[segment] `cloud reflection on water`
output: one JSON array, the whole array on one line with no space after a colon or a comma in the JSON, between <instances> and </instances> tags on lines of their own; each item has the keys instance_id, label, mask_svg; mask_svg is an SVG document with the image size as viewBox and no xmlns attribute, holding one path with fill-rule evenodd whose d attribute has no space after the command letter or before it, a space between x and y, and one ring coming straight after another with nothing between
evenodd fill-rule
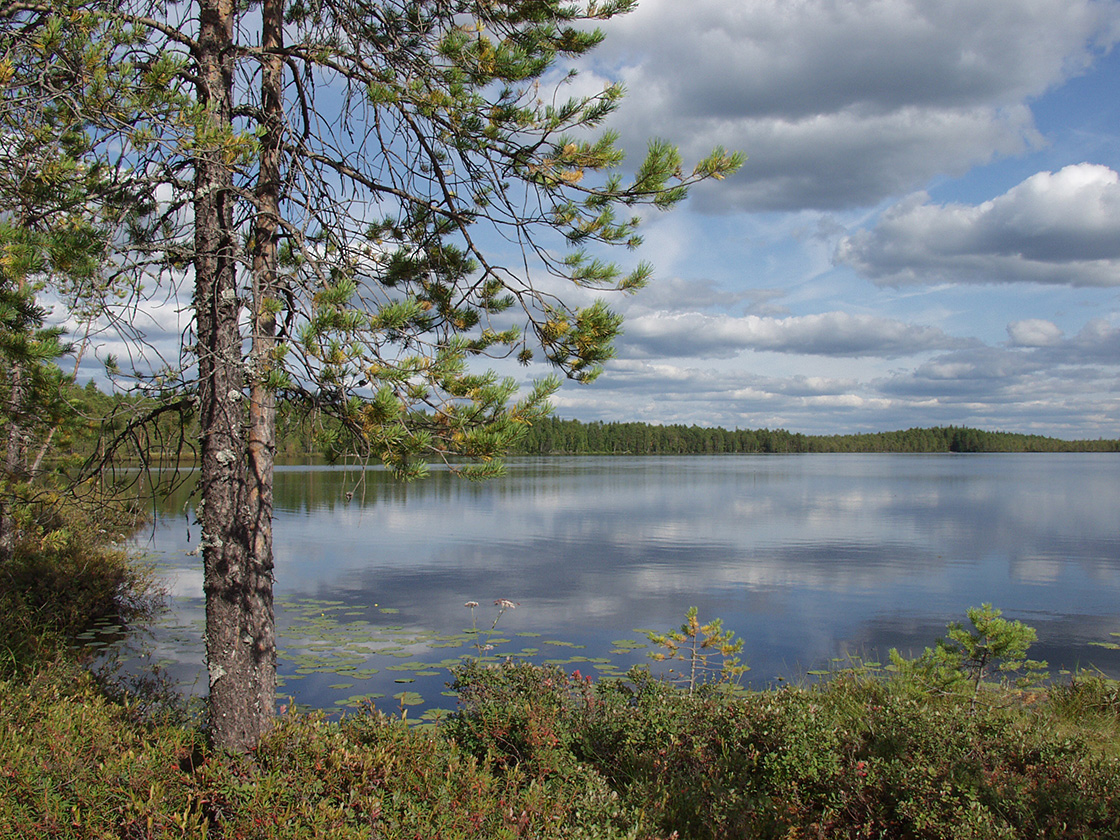
<instances>
[{"instance_id":1,"label":"cloud reflection on water","mask_svg":"<svg viewBox=\"0 0 1120 840\"><path fill-rule=\"evenodd\" d=\"M425 482L403 488L380 472L367 473L363 493L344 501L356 478L355 472L289 469L278 474L276 536L278 596L340 600L356 614L345 619L453 634L470 625L463 601L507 597L523 605L502 618L503 633L538 632L588 645L588 656L597 656L638 627L661 629L678 624L691 604L744 637L753 681L795 676L836 656L925 648L969 606L989 601L1039 629L1039 652L1063 668L1093 662L1116 669L1118 657L1091 644L1120 629L1114 613L1120 588L1120 544L1114 527L1120 460L1109 455L933 456L844 456L559 459L515 461L508 477L480 486L438 472ZM178 587L194 588L199 559L182 557L189 549L179 520L157 530L156 547L180 558ZM400 610L387 619L374 604Z\"/></svg>"}]
</instances>

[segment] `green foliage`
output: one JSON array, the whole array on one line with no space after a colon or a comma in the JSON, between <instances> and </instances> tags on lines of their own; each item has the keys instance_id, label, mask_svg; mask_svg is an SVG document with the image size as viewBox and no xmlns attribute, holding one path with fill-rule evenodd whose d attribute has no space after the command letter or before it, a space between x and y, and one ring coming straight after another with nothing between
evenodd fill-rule
<instances>
[{"instance_id":1,"label":"green foliage","mask_svg":"<svg viewBox=\"0 0 1120 840\"><path fill-rule=\"evenodd\" d=\"M5 702L0 707L0 759L7 771L0 775L0 824L10 837L53 837L66 838L150 836L197 836L206 822L183 779L179 764L199 748L199 736L177 726L137 726L127 705L108 704L89 675L74 666L57 665L40 669L23 678L0 683Z\"/></svg>"},{"instance_id":2,"label":"green foliage","mask_svg":"<svg viewBox=\"0 0 1120 840\"><path fill-rule=\"evenodd\" d=\"M7 644L23 649L37 636L67 638L84 622L127 609L121 602L139 581L127 568L129 562L97 532L132 530L116 517L129 518L128 505L99 491L97 527L74 500L89 497L89 487L78 488L64 469L75 465L76 443L90 423L86 396L59 367L67 353L81 357L92 324L133 288L125 271L105 271L112 240L151 209L151 203L125 167L98 152L98 127L120 120L134 94L164 83L172 68L164 61L152 66L146 83L130 60L109 61L111 50L136 44L135 33L80 4L63 1L44 7L11 4L0 13L0 232L0 532L0 569L13 587L3 595L15 617ZM48 297L87 332L75 346L66 341L62 329L46 326ZM56 604L49 599L45 582L60 586Z\"/></svg>"},{"instance_id":3,"label":"green foliage","mask_svg":"<svg viewBox=\"0 0 1120 840\"><path fill-rule=\"evenodd\" d=\"M47 312L36 302L35 287L26 280L27 266L11 268L16 259L4 260L12 255L14 234L8 226L0 223L0 438L4 445L0 495L12 495L15 484L31 478L32 465L28 459L42 446L46 446L47 437L72 419L73 411L64 394L68 381L55 362L69 349L62 341L62 329L43 327Z\"/></svg>"},{"instance_id":4,"label":"green foliage","mask_svg":"<svg viewBox=\"0 0 1120 840\"><path fill-rule=\"evenodd\" d=\"M34 501L15 507L15 520L21 535L8 559L0 563L0 609L6 618L0 625L0 674L22 670L57 656L69 656L85 632L98 625L115 628L118 635L150 617L162 601L162 593L149 572L120 542L135 528L136 519L126 508L105 504L95 517L72 497L39 492Z\"/></svg>"},{"instance_id":5,"label":"green foliage","mask_svg":"<svg viewBox=\"0 0 1120 840\"><path fill-rule=\"evenodd\" d=\"M285 838L448 838L618 838L639 836L629 825L634 822L602 780L589 770L542 777L511 767L500 769L477 759L435 732L414 732L405 724L370 711L330 723L317 714L282 716L251 756L236 757L207 749L199 731L154 719L138 723L128 702L109 703L86 674L60 665L36 671L25 681L0 681L0 833L5 837L106 838L252 837Z\"/></svg>"},{"instance_id":6,"label":"green foliage","mask_svg":"<svg viewBox=\"0 0 1120 840\"><path fill-rule=\"evenodd\" d=\"M798 836L944 838L1088 838L1120 832L1120 734L1115 727L1082 726L1083 704L1093 703L1115 715L1115 693L1089 680L1070 690L1056 689L1051 702L1039 693L1024 701L991 705L970 716L966 697L931 693L910 675L875 675L864 669L845 671L809 689L787 688L735 694L681 691L636 669L626 681L608 680L589 688L583 678L556 670L509 663L488 667L472 664L458 674L459 708L444 730L480 760L546 777L591 768L612 787L625 811L641 817L641 831L652 836L777 838Z\"/></svg>"},{"instance_id":7,"label":"green foliage","mask_svg":"<svg viewBox=\"0 0 1120 840\"><path fill-rule=\"evenodd\" d=\"M911 672L878 673L855 667L809 687L729 693L699 689L690 694L637 668L625 678L594 682L580 674L508 661L497 665L468 661L456 674L459 710L437 727L420 730L367 708L332 723L319 714L286 714L248 757L207 750L202 734L172 716L145 712L126 694L110 702L88 675L64 663L41 667L0 683L0 825L14 837L365 837L710 838L873 837L936 840L1077 840L1120 836L1120 712L1115 681L1079 673L1069 683L1027 693L998 688L1002 700L970 712L966 695L933 691Z\"/></svg>"},{"instance_id":8,"label":"green foliage","mask_svg":"<svg viewBox=\"0 0 1120 840\"><path fill-rule=\"evenodd\" d=\"M972 626L971 630L956 622L949 624L947 635L914 662L906 662L895 649L890 652L893 665L897 668L909 671L916 677L943 691L952 691L963 684L970 690L970 713L974 713L982 684L994 669L1005 678L1018 673L1017 684L1022 688L1044 680L1046 663L1026 658L1027 651L1037 637L1035 630L1019 622L1002 618L1002 612L986 603L980 607L969 608L966 612Z\"/></svg>"},{"instance_id":9,"label":"green foliage","mask_svg":"<svg viewBox=\"0 0 1120 840\"><path fill-rule=\"evenodd\" d=\"M498 767L516 767L533 776L541 777L572 770L576 765L572 752L572 726L575 712L593 702L593 691L590 679L578 674L569 675L557 667L538 667L522 662L493 665L473 660L456 669L451 687L459 696L459 711L445 724L448 736L476 757L494 762Z\"/></svg>"},{"instance_id":10,"label":"green foliage","mask_svg":"<svg viewBox=\"0 0 1120 840\"><path fill-rule=\"evenodd\" d=\"M743 649L743 639L735 639L734 631L724 630L720 618L701 626L696 607L689 607L685 621L678 630L670 630L667 634L647 633L650 642L664 649L664 652L655 651L648 654L654 661L685 662L684 671L669 670L673 681L687 686L689 694L699 685L710 680L725 684L736 683L749 668L742 664L737 655ZM709 661L717 655L719 659L718 666Z\"/></svg>"},{"instance_id":11,"label":"green foliage","mask_svg":"<svg viewBox=\"0 0 1120 840\"><path fill-rule=\"evenodd\" d=\"M580 723L582 753L619 790L624 800L644 804L653 830L666 835L674 831L688 837L782 837L801 821L795 809L803 802L825 797L837 779L839 735L824 704L812 694L790 690L730 695L713 692L685 693L636 670L630 674L632 682L604 686L599 693L601 701Z\"/></svg>"}]
</instances>

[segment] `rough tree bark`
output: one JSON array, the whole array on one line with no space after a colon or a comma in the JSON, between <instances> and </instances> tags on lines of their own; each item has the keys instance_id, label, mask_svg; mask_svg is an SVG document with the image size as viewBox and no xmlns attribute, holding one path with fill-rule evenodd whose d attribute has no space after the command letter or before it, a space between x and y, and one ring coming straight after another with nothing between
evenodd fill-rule
<instances>
[{"instance_id":1,"label":"rough tree bark","mask_svg":"<svg viewBox=\"0 0 1120 840\"><path fill-rule=\"evenodd\" d=\"M197 52L199 99L206 109L210 142L201 144L195 161L194 224L195 306L199 364L200 509L206 602L206 638L211 736L216 745L235 750L252 749L270 722L274 711L276 654L272 604L271 505L262 516L260 485L251 493L245 474L248 464L245 440L244 371L237 288L237 258L232 171L223 158L222 139L232 131L234 0L199 0L200 25ZM262 539L269 549L262 554L259 549Z\"/></svg>"}]
</instances>

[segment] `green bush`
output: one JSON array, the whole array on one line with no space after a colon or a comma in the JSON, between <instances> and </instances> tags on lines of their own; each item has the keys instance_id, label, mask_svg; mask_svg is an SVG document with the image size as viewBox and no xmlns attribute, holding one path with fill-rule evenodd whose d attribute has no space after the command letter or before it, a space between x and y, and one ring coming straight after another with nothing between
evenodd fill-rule
<instances>
[{"instance_id":1,"label":"green bush","mask_svg":"<svg viewBox=\"0 0 1120 840\"><path fill-rule=\"evenodd\" d=\"M200 736L179 726L137 727L127 705L108 703L89 674L74 664L62 663L35 669L22 677L0 683L0 838L120 838L204 836L205 819L181 768L200 748Z\"/></svg>"},{"instance_id":2,"label":"green bush","mask_svg":"<svg viewBox=\"0 0 1120 840\"><path fill-rule=\"evenodd\" d=\"M113 702L81 668L64 663L31 668L19 679L0 680L0 838L234 838L674 838L861 838L1014 840L1120 838L1120 695L1116 683L1094 674L1078 674L1067 684L1024 692L1009 686L989 686L989 701L972 708L970 692L940 692L912 671L843 670L814 686L730 693L718 684L697 684L691 694L636 668L623 680L592 681L578 673L520 663L468 663L455 674L460 707L443 726L421 731L371 710L332 723L319 714L283 716L252 754L240 757L208 752L199 730L173 723L174 717L139 713L139 699L122 694Z\"/></svg>"},{"instance_id":3,"label":"green bush","mask_svg":"<svg viewBox=\"0 0 1120 840\"><path fill-rule=\"evenodd\" d=\"M120 534L130 532L135 523L128 511L109 505L102 509L107 516L96 522L72 501L50 494L41 494L36 503L19 506L20 536L9 558L0 562L0 607L6 620L0 624L0 676L67 653L79 635L97 625L126 628L151 616L163 598L149 570L119 544ZM118 516L107 515L116 509Z\"/></svg>"},{"instance_id":4,"label":"green bush","mask_svg":"<svg viewBox=\"0 0 1120 840\"><path fill-rule=\"evenodd\" d=\"M506 767L519 767L532 775L540 777L571 770L575 765L572 749L573 726L579 710L594 702L592 681L577 674L571 675L554 666L540 667L521 662L493 665L470 661L457 670L451 686L459 695L459 710L446 724L446 734L475 757Z\"/></svg>"},{"instance_id":5,"label":"green bush","mask_svg":"<svg viewBox=\"0 0 1120 840\"><path fill-rule=\"evenodd\" d=\"M712 689L687 693L636 669L626 681L603 681L589 694L586 684L555 669L508 664L488 667L472 666L458 675L463 703L446 730L481 760L545 774L580 765L604 778L630 813L641 814L643 832L692 838L877 837L892 838L1059 838L1120 837L1120 765L1115 758L1117 734L1110 730L1110 749L1092 745L1103 736L1099 728L1081 731L1076 717L1063 716L1072 701L1060 690L1053 705L1043 694L1021 695L1005 689L1004 702L972 711L970 695L931 693L911 677L846 671L817 686L732 694Z\"/></svg>"},{"instance_id":6,"label":"green bush","mask_svg":"<svg viewBox=\"0 0 1120 840\"><path fill-rule=\"evenodd\" d=\"M1012 676L1016 677L1014 683L1020 687L1039 685L1046 677L1046 662L1027 659L1027 649L1036 641L1036 630L1020 622L1004 619L1000 610L985 602L980 608L968 608L967 615L972 626L971 630L958 622L949 623L946 635L916 660L906 661L895 649L890 652L893 667L939 691L956 691L963 686L970 696L970 713L975 711L982 687L993 671L1000 675L1003 684L1008 684Z\"/></svg>"},{"instance_id":7,"label":"green bush","mask_svg":"<svg viewBox=\"0 0 1120 840\"><path fill-rule=\"evenodd\" d=\"M589 767L573 773L529 774L524 768L479 760L435 731L419 731L373 711L330 722L315 714L282 716L254 753L241 757L209 752L198 730L158 723L140 723L127 704L107 702L92 679L79 668L65 663L36 669L23 680L0 681L0 838L277 838L428 838L446 840L485 838L639 838L633 819L607 785Z\"/></svg>"}]
</instances>

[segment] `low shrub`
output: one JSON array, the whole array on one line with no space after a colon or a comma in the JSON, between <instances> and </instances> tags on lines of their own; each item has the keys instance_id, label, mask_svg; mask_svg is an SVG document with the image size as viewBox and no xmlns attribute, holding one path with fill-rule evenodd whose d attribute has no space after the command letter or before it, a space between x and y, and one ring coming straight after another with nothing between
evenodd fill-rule
<instances>
[{"instance_id":1,"label":"low shrub","mask_svg":"<svg viewBox=\"0 0 1120 840\"><path fill-rule=\"evenodd\" d=\"M572 748L573 729L578 712L596 701L592 681L576 672L572 676L555 666L535 666L527 663L508 661L500 666L470 661L457 670L450 687L458 693L459 712L448 720L445 726L446 734L478 759L491 761L502 767L517 767L538 778L569 770L576 764Z\"/></svg>"},{"instance_id":2,"label":"low shrub","mask_svg":"<svg viewBox=\"0 0 1120 840\"><path fill-rule=\"evenodd\" d=\"M26 680L0 681L0 838L277 838L425 838L448 840L475 838L640 838L634 817L591 769L541 776L514 765L480 761L435 730L416 731L400 720L369 711L333 723L317 715L292 714L281 718L252 754L239 757L209 752L199 731L181 726L138 722L126 704L107 702L90 676L74 665L61 663L29 671Z\"/></svg>"},{"instance_id":3,"label":"low shrub","mask_svg":"<svg viewBox=\"0 0 1120 840\"><path fill-rule=\"evenodd\" d=\"M1116 734L1111 735L1112 750L1091 747L1086 738L1100 738L1100 730L1078 733L1076 718L1054 725L1061 710L1041 694L1025 695L1005 690L1004 701L974 708L970 694L929 694L908 677L846 671L817 686L732 694L714 689L678 690L637 669L624 681L604 681L591 688L580 678L521 664L471 666L458 674L462 704L446 730L478 758L540 774L580 765L604 778L630 812L642 814L645 831L691 838L877 837L892 838L1063 838L1120 837L1120 765L1115 758Z\"/></svg>"},{"instance_id":4,"label":"low shrub","mask_svg":"<svg viewBox=\"0 0 1120 840\"><path fill-rule=\"evenodd\" d=\"M34 504L21 507L20 537L9 556L0 562L0 608L6 620L0 624L0 675L12 673L66 653L80 634L96 626L117 626L123 629L149 618L162 602L162 593L149 570L119 544L120 531L130 529L124 513L103 524L109 526L109 531L93 521L88 512L47 493Z\"/></svg>"},{"instance_id":5,"label":"low shrub","mask_svg":"<svg viewBox=\"0 0 1120 840\"><path fill-rule=\"evenodd\" d=\"M27 671L22 678L0 681L0 838L130 838L204 836L205 820L181 766L202 749L199 734L178 726L136 726L127 704L108 703L90 675L73 663L61 662Z\"/></svg>"},{"instance_id":6,"label":"low shrub","mask_svg":"<svg viewBox=\"0 0 1120 840\"><path fill-rule=\"evenodd\" d=\"M420 731L371 709L333 722L316 713L285 715L249 756L210 753L200 732L165 715L138 714L139 700L125 693L111 700L86 672L66 661L29 668L19 677L0 681L0 838L305 838L690 838L861 838L1014 840L1120 838L1120 706L1116 684L1092 673L1078 675L1065 685L1025 691L994 685L976 705L973 691L932 691L922 674L855 669L839 672L814 686L743 692L704 682L682 690L637 668L625 678L594 682L579 673L521 663L466 663L455 675L460 707L441 727Z\"/></svg>"}]
</instances>

